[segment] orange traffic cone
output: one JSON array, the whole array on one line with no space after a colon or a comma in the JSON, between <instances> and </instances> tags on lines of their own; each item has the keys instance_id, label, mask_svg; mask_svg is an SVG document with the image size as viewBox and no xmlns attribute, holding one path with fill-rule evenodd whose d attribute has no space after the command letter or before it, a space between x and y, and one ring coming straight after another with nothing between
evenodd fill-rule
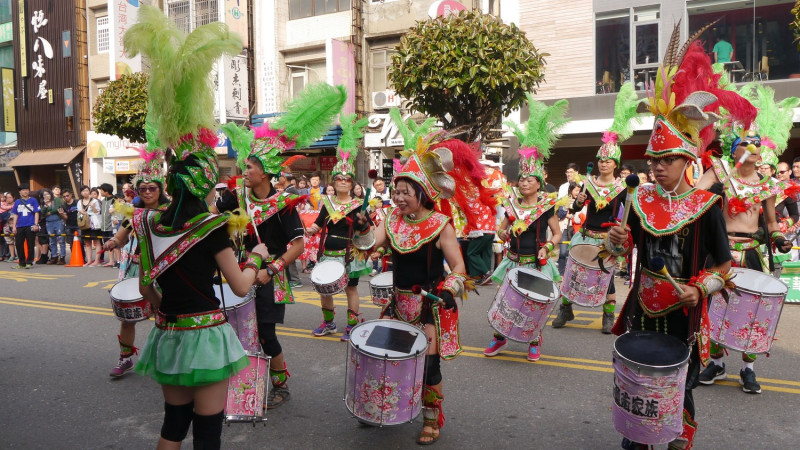
<instances>
[{"instance_id":1,"label":"orange traffic cone","mask_svg":"<svg viewBox=\"0 0 800 450\"><path fill-rule=\"evenodd\" d=\"M84 266L84 258L83 254L82 245L79 236L78 231L75 231L73 242L71 248L71 254L70 263L64 266L67 267L80 267Z\"/></svg>"}]
</instances>

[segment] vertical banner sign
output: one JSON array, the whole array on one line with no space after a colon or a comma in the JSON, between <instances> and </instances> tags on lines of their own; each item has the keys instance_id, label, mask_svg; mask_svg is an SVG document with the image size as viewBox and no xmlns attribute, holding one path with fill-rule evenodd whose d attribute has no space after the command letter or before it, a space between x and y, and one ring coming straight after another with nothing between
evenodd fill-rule
<instances>
[{"instance_id":1,"label":"vertical banner sign","mask_svg":"<svg viewBox=\"0 0 800 450\"><path fill-rule=\"evenodd\" d=\"M355 113L355 68L354 49L352 43L330 38L326 42L326 70L327 82L332 85L344 85L347 89L348 97L342 109L343 114Z\"/></svg>"},{"instance_id":2,"label":"vertical banner sign","mask_svg":"<svg viewBox=\"0 0 800 450\"><path fill-rule=\"evenodd\" d=\"M52 61L54 57L54 52L51 43L43 36L46 32L46 29L49 22L43 10L41 9L32 11L30 23L34 38L33 42L32 51L33 52L31 66L33 78L33 86L34 96L40 100L45 100L52 104L52 90L48 88L47 73L45 62Z\"/></svg>"},{"instance_id":3,"label":"vertical banner sign","mask_svg":"<svg viewBox=\"0 0 800 450\"><path fill-rule=\"evenodd\" d=\"M73 96L73 88L68 88L64 90L64 105L65 117L74 117Z\"/></svg>"},{"instance_id":4,"label":"vertical banner sign","mask_svg":"<svg viewBox=\"0 0 800 450\"><path fill-rule=\"evenodd\" d=\"M63 58L67 58L71 57L72 48L71 41L71 33L68 29L62 32L62 36L61 41Z\"/></svg>"},{"instance_id":5,"label":"vertical banner sign","mask_svg":"<svg viewBox=\"0 0 800 450\"><path fill-rule=\"evenodd\" d=\"M6 68L0 69L2 78L2 97L4 132L16 132L16 120L14 96L14 69Z\"/></svg>"},{"instance_id":6,"label":"vertical banner sign","mask_svg":"<svg viewBox=\"0 0 800 450\"><path fill-rule=\"evenodd\" d=\"M232 31L240 35L244 44L244 48L249 48L248 35L248 23L247 19L248 15L247 11L247 0L225 0L225 22Z\"/></svg>"},{"instance_id":7,"label":"vertical banner sign","mask_svg":"<svg viewBox=\"0 0 800 450\"><path fill-rule=\"evenodd\" d=\"M20 57L20 74L22 78L28 78L27 65L27 46L26 31L27 23L25 13L25 0L18 0L19 41Z\"/></svg>"},{"instance_id":8,"label":"vertical banner sign","mask_svg":"<svg viewBox=\"0 0 800 450\"><path fill-rule=\"evenodd\" d=\"M137 22L140 1L136 0L109 0L109 24L110 28L109 47L109 68L110 72L109 76L111 81L115 80L123 75L130 74L141 71L141 56L137 56L132 58L126 56L123 43L123 38L126 31Z\"/></svg>"},{"instance_id":9,"label":"vertical banner sign","mask_svg":"<svg viewBox=\"0 0 800 450\"><path fill-rule=\"evenodd\" d=\"M226 103L225 101L226 118L229 120L246 120L249 114L248 107L249 102L248 93L249 92L248 81L247 57L240 55L230 58L227 68L224 72L225 79Z\"/></svg>"}]
</instances>

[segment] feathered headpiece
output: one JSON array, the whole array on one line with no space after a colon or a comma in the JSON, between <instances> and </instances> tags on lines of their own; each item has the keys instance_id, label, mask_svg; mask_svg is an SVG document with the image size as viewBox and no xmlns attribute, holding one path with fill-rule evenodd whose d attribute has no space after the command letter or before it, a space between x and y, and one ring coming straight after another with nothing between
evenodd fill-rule
<instances>
[{"instance_id":1,"label":"feathered headpiece","mask_svg":"<svg viewBox=\"0 0 800 450\"><path fill-rule=\"evenodd\" d=\"M153 182L161 184L163 186L165 177L163 168L164 160L164 153L160 150L148 151L147 147L141 146L138 150L140 155L143 160L139 165L137 172L131 179L132 184L137 187L141 183L149 183Z\"/></svg>"},{"instance_id":2,"label":"feathered headpiece","mask_svg":"<svg viewBox=\"0 0 800 450\"><path fill-rule=\"evenodd\" d=\"M333 86L323 83L316 83L305 87L302 92L286 105L286 113L271 124L267 123L254 129L254 139L252 143L252 150L248 156L257 158L261 163L265 173L275 175L281 173L281 169L302 156L293 156L285 161L281 155L285 151L294 148L306 148L328 130L347 99L347 93L344 86Z\"/></svg>"},{"instance_id":3,"label":"feathered headpiece","mask_svg":"<svg viewBox=\"0 0 800 450\"><path fill-rule=\"evenodd\" d=\"M241 37L231 32L225 24L217 22L198 27L188 36L178 29L158 8L142 4L138 14L138 23L125 32L124 45L132 57L140 53L148 57L151 65L151 75L148 88L149 102L154 126L157 130L157 141L173 150L178 161L185 161L191 156L195 156L196 162L187 166L188 174L169 175L167 181L167 191L173 193L181 181L193 195L202 198L209 193L218 180L218 163L214 149L218 140L213 130L218 129L214 114L214 92L209 75L215 61L224 55L235 55L241 52L243 45Z\"/></svg>"},{"instance_id":4,"label":"feathered headpiece","mask_svg":"<svg viewBox=\"0 0 800 450\"><path fill-rule=\"evenodd\" d=\"M559 130L571 120L565 116L569 105L567 100L558 100L551 106L535 100L531 94L526 94L530 113L529 118L523 125L524 129L519 127L516 123L509 121L504 122L518 138L520 147L518 151L520 156L519 169L519 178L534 176L539 179L540 184L544 185L544 164L551 155L551 149L560 137Z\"/></svg>"},{"instance_id":5,"label":"feathered headpiece","mask_svg":"<svg viewBox=\"0 0 800 450\"><path fill-rule=\"evenodd\" d=\"M708 144L716 137L713 125L720 117L718 113L721 107L725 108L733 119L749 125L755 118L756 110L749 102L738 94L720 87L721 74L713 72L709 58L697 39L716 21L697 30L679 49L680 31L680 21L675 27L667 47L667 51L657 72L655 83L648 86L647 101L649 109L656 117L653 129L646 152L646 156L658 158L673 155L679 155L693 160L704 155Z\"/></svg>"},{"instance_id":6,"label":"feathered headpiece","mask_svg":"<svg viewBox=\"0 0 800 450\"><path fill-rule=\"evenodd\" d=\"M633 126L634 122L639 123L640 119L637 112L637 108L640 102L636 94L632 83L625 83L622 86L616 98L614 110L614 119L610 128L603 133L602 140L603 144L600 148L597 154L597 160L612 159L619 165L621 158L621 150L620 143L628 139L633 133Z\"/></svg>"},{"instance_id":7,"label":"feathered headpiece","mask_svg":"<svg viewBox=\"0 0 800 450\"><path fill-rule=\"evenodd\" d=\"M761 164L767 164L777 170L778 158L787 148L791 128L793 127L793 109L800 104L800 97L789 97L779 102L775 102L775 93L773 89L759 84L755 89L755 95L748 96L753 104L758 110L756 122L761 139Z\"/></svg>"},{"instance_id":8,"label":"feathered headpiece","mask_svg":"<svg viewBox=\"0 0 800 450\"><path fill-rule=\"evenodd\" d=\"M355 174L356 170L355 165L357 154L359 141L363 136L362 129L367 126L369 119L366 117L356 121L356 114L349 114L340 117L340 123L342 130L342 134L340 138L337 153L338 160L332 169L331 176L342 175L349 176L355 179Z\"/></svg>"},{"instance_id":9,"label":"feathered headpiece","mask_svg":"<svg viewBox=\"0 0 800 450\"><path fill-rule=\"evenodd\" d=\"M452 151L444 147L433 149L432 145L444 137L443 133L429 133L435 120L431 117L418 126L411 118L403 122L398 109L391 109L390 116L404 140L404 146L406 150L400 152L401 156L400 163L402 167L397 171L394 180L405 177L412 179L421 185L428 197L435 201L441 198L450 198L454 194L455 182L448 172L454 168Z\"/></svg>"}]
</instances>

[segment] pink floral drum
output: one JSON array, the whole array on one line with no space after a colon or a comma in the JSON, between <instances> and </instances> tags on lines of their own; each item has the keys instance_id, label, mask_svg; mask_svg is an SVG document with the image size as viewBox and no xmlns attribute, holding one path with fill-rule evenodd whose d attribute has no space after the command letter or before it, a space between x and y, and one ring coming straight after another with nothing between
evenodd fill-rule
<instances>
[{"instance_id":1,"label":"pink floral drum","mask_svg":"<svg viewBox=\"0 0 800 450\"><path fill-rule=\"evenodd\" d=\"M136 322L145 320L150 316L152 311L150 302L144 299L139 291L139 277L124 279L116 283L110 291L111 304L115 314L120 321L129 322Z\"/></svg>"},{"instance_id":2,"label":"pink floral drum","mask_svg":"<svg viewBox=\"0 0 800 450\"><path fill-rule=\"evenodd\" d=\"M225 422L258 422L265 421L264 412L264 407L266 399L266 390L270 357L259 354L255 355L248 353L250 365L229 379L225 409Z\"/></svg>"},{"instance_id":3,"label":"pink floral drum","mask_svg":"<svg viewBox=\"0 0 800 450\"><path fill-rule=\"evenodd\" d=\"M331 296L342 292L346 288L348 280L345 266L340 262L333 260L328 260L317 263L311 273L310 277L313 287L319 294Z\"/></svg>"},{"instance_id":4,"label":"pink floral drum","mask_svg":"<svg viewBox=\"0 0 800 450\"><path fill-rule=\"evenodd\" d=\"M711 328L710 336L712 340L728 348L748 353L765 353L770 350L788 289L783 282L769 275L753 270L737 267L732 269L733 276L732 281L737 285L736 289L728 291L729 297L728 302L719 292L713 296L709 308L709 317Z\"/></svg>"},{"instance_id":5,"label":"pink floral drum","mask_svg":"<svg viewBox=\"0 0 800 450\"><path fill-rule=\"evenodd\" d=\"M608 289L610 284L613 280L614 269L615 265L613 256L606 258L603 262L603 266L609 273L602 271L596 259L600 250L599 246L588 244L579 244L570 248L564 272L563 282L561 288L562 295L577 305L588 307L596 307L601 305L605 302Z\"/></svg>"},{"instance_id":6,"label":"pink floral drum","mask_svg":"<svg viewBox=\"0 0 800 450\"><path fill-rule=\"evenodd\" d=\"M380 319L367 322L358 325L351 330L347 356L346 381L344 399L347 409L362 423L381 426L396 425L412 421L421 411L421 395L425 362L425 355L428 345L426 336L420 329L400 321Z\"/></svg>"},{"instance_id":7,"label":"pink floral drum","mask_svg":"<svg viewBox=\"0 0 800 450\"><path fill-rule=\"evenodd\" d=\"M218 299L222 300L224 295L224 310L227 315L228 320L246 352L257 353L261 351L258 334L255 303L255 287L251 288L247 295L243 298L236 296L232 291L229 285L226 283L221 286L214 284L215 294Z\"/></svg>"},{"instance_id":8,"label":"pink floral drum","mask_svg":"<svg viewBox=\"0 0 800 450\"><path fill-rule=\"evenodd\" d=\"M683 430L683 406L689 354L689 347L673 336L649 331L631 331L615 339L613 354L614 382L612 413L612 420L616 430L627 438L635 442L651 445L668 443L679 437Z\"/></svg>"},{"instance_id":9,"label":"pink floral drum","mask_svg":"<svg viewBox=\"0 0 800 450\"><path fill-rule=\"evenodd\" d=\"M496 293L496 297L488 311L488 319L491 326L499 333L512 340L527 343L538 338L548 319L549 315L554 307L559 296L559 289L551 278L542 272L529 268L517 267L508 271L506 277Z\"/></svg>"},{"instance_id":10,"label":"pink floral drum","mask_svg":"<svg viewBox=\"0 0 800 450\"><path fill-rule=\"evenodd\" d=\"M370 290L373 304L383 307L387 306L394 297L393 274L390 270L377 275L370 280Z\"/></svg>"}]
</instances>

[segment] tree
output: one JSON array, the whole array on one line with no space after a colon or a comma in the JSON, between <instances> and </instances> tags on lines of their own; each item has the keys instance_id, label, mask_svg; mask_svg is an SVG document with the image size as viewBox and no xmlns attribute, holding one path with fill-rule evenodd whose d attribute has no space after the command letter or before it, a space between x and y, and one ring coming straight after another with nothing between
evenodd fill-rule
<instances>
[{"instance_id":1,"label":"tree","mask_svg":"<svg viewBox=\"0 0 800 450\"><path fill-rule=\"evenodd\" d=\"M501 119L524 102L526 93L534 93L544 79L545 53L540 53L515 24L503 24L498 18L475 11L465 11L460 13L419 22L403 36L394 54L389 79L396 92L411 101L411 106L421 112L441 119L446 130L466 130L468 142L487 135L490 129L496 127Z\"/></svg>"},{"instance_id":2,"label":"tree","mask_svg":"<svg viewBox=\"0 0 800 450\"><path fill-rule=\"evenodd\" d=\"M794 42L796 42L797 48L800 51L800 0L797 0L791 12L793 16L794 21L790 24L794 34L795 38Z\"/></svg>"},{"instance_id":3,"label":"tree","mask_svg":"<svg viewBox=\"0 0 800 450\"><path fill-rule=\"evenodd\" d=\"M94 128L97 132L114 135L122 138L126 138L133 142L146 143L144 124L147 112L148 96L148 86L149 76L145 73L139 72L129 75L124 75L110 84L97 99L93 109Z\"/></svg>"}]
</instances>

